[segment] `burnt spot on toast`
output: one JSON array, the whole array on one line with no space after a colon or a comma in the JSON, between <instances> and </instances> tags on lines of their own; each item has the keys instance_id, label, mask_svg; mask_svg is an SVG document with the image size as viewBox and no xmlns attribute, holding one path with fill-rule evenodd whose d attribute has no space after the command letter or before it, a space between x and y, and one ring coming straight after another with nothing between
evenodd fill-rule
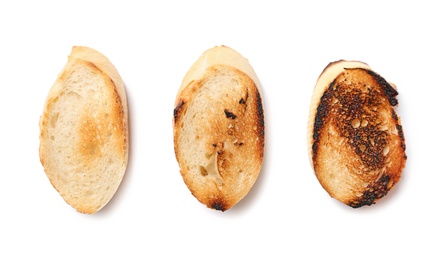
<instances>
[{"instance_id":1,"label":"burnt spot on toast","mask_svg":"<svg viewBox=\"0 0 447 260\"><path fill-rule=\"evenodd\" d=\"M209 206L210 208L224 212L225 211L228 209L229 209L229 207L228 203L226 203L224 199L218 197L210 201Z\"/></svg>"},{"instance_id":2,"label":"burnt spot on toast","mask_svg":"<svg viewBox=\"0 0 447 260\"><path fill-rule=\"evenodd\" d=\"M333 81L321 97L315 120L313 136L314 142L312 148L314 160L318 155L318 146L320 146L322 129L330 123L342 137L346 139L348 143L367 167L367 170L373 170L382 168L385 163L386 151L388 148L389 136L387 122L384 122L383 113L390 113L386 108L390 105L397 104L396 96L397 92L382 78L375 73L373 77L377 84L366 84L359 81L355 82L352 79L358 76L346 77L339 77ZM400 127L396 113L391 109L391 117L399 132ZM365 71L371 75L370 70L359 69L355 70ZM403 133L401 130L400 135L403 142ZM345 69L356 73L352 69Z\"/></svg>"},{"instance_id":3,"label":"burnt spot on toast","mask_svg":"<svg viewBox=\"0 0 447 260\"><path fill-rule=\"evenodd\" d=\"M254 81L246 74L234 68L223 65L217 65L207 70L204 78L195 81L183 89L177 100L174 111L174 138L176 157L179 162L183 179L193 195L209 208L221 211L228 210L247 194L258 174L263 157L264 141L264 118L261 98ZM224 89L214 90L216 79L220 79L225 76L224 83L229 85ZM196 146L198 152L194 154L189 154L190 146ZM183 138L188 140L188 144L182 143ZM191 132L187 134L183 134L184 129Z\"/></svg>"},{"instance_id":4,"label":"burnt spot on toast","mask_svg":"<svg viewBox=\"0 0 447 260\"><path fill-rule=\"evenodd\" d=\"M263 147L264 145L264 114L262 100L261 96L259 91L256 90L256 104L257 118L257 122L258 136L261 140L261 143Z\"/></svg>"},{"instance_id":5,"label":"burnt spot on toast","mask_svg":"<svg viewBox=\"0 0 447 260\"><path fill-rule=\"evenodd\" d=\"M247 100L249 96L249 91L247 87L245 97L241 97L240 101L239 99L239 104L244 105L245 105Z\"/></svg>"},{"instance_id":6,"label":"burnt spot on toast","mask_svg":"<svg viewBox=\"0 0 447 260\"><path fill-rule=\"evenodd\" d=\"M224 109L225 116L228 118L230 118L234 120L234 118L235 120L237 116L228 110L229 109Z\"/></svg>"},{"instance_id":7,"label":"burnt spot on toast","mask_svg":"<svg viewBox=\"0 0 447 260\"><path fill-rule=\"evenodd\" d=\"M177 122L178 117L179 113L180 112L182 108L185 103L182 99L177 105L174 110L173 114L174 118L174 122Z\"/></svg>"},{"instance_id":8,"label":"burnt spot on toast","mask_svg":"<svg viewBox=\"0 0 447 260\"><path fill-rule=\"evenodd\" d=\"M329 120L328 115L330 111L333 97L333 88L335 81L330 84L330 85L327 91L325 91L320 99L320 103L318 107L317 106L317 111L314 124L313 136L312 153L314 163L318 153L318 147L320 142L320 138L322 130Z\"/></svg>"},{"instance_id":9,"label":"burnt spot on toast","mask_svg":"<svg viewBox=\"0 0 447 260\"><path fill-rule=\"evenodd\" d=\"M377 74L367 69L359 68L346 68L329 85L320 98L313 125L311 155L316 175L323 179L325 189L332 195L336 192L338 198L351 207L356 208L366 205L371 205L387 194L399 179L406 160L404 134L397 114L393 107L398 104L396 97L398 93L395 88ZM337 170L333 170L334 165L327 164L327 155L339 161ZM330 156L331 153L337 153L335 157ZM337 187L333 187L331 183L337 183ZM340 176L337 172L343 172Z\"/></svg>"},{"instance_id":10,"label":"burnt spot on toast","mask_svg":"<svg viewBox=\"0 0 447 260\"><path fill-rule=\"evenodd\" d=\"M396 97L398 94L397 90L392 87L385 79L378 74L373 71L369 70L365 70L367 73L374 77L374 78L381 87L383 91L387 97L389 102L391 105L392 106L396 106L398 103Z\"/></svg>"},{"instance_id":11,"label":"burnt spot on toast","mask_svg":"<svg viewBox=\"0 0 447 260\"><path fill-rule=\"evenodd\" d=\"M366 205L369 206L376 203L377 200L385 196L391 188L392 186L392 182L390 182L391 178L389 175L384 174L372 187L366 189L366 190L363 194L358 200L353 201L348 205L354 208L358 208Z\"/></svg>"}]
</instances>

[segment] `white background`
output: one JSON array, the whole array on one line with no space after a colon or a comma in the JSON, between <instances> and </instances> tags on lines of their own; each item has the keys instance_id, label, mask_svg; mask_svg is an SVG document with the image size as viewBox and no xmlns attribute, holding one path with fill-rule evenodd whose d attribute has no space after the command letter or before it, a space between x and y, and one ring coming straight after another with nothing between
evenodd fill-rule
<instances>
[{"instance_id":1,"label":"white background","mask_svg":"<svg viewBox=\"0 0 447 260\"><path fill-rule=\"evenodd\" d=\"M445 210L447 174L445 166L447 141L445 137L446 109L447 18L445 5L440 1L251 1L126 1L1 1L0 6L0 63L1 89L0 166L0 259L258 259L406 259L447 259L447 215ZM260 78L264 97L266 134L265 160L258 180L248 196L233 208L225 212L210 210L198 202L183 183L173 151L172 118L175 96L185 73L196 59L207 49L222 44L232 47L248 59ZM316 79L328 63L340 59L352 59L364 61L383 77L397 85L400 114L406 139L408 160L400 182L387 196L373 206L353 209L329 197L313 175L307 153L306 138L308 107ZM66 204L49 182L39 161L39 119L48 92L65 63L73 45L85 45L102 52L114 63L125 83L129 102L131 143L128 170L116 195L104 209L95 215L80 214Z\"/></svg>"}]
</instances>

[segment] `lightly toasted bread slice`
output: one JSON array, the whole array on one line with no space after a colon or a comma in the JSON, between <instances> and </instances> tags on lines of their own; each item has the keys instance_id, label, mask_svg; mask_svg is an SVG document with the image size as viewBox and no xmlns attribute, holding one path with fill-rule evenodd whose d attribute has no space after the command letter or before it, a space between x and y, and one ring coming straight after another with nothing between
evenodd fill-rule
<instances>
[{"instance_id":1,"label":"lightly toasted bread slice","mask_svg":"<svg viewBox=\"0 0 447 260\"><path fill-rule=\"evenodd\" d=\"M317 81L311 101L308 125L308 149L310 161L315 174L324 189L328 192L330 196L354 208L375 204L381 198L399 181L407 158L405 152L406 146L402 127L395 109L398 103L396 97L398 93L395 87L371 69L367 64L357 61L346 61L342 60L328 64Z\"/></svg>"},{"instance_id":2,"label":"lightly toasted bread slice","mask_svg":"<svg viewBox=\"0 0 447 260\"><path fill-rule=\"evenodd\" d=\"M111 62L102 54L88 47L74 46L67 62L48 94L40 120L40 159L45 172L54 188L58 191L65 201L79 212L89 214L95 213L104 207L114 195L118 188L126 171L128 159L128 113L127 102L124 84L118 72Z\"/></svg>"},{"instance_id":3,"label":"lightly toasted bread slice","mask_svg":"<svg viewBox=\"0 0 447 260\"><path fill-rule=\"evenodd\" d=\"M203 53L186 74L179 89L175 102L173 121L174 149L183 180L193 195L202 203L210 208L223 211L228 210L246 196L256 181L262 166L264 151L264 119L263 106L259 81L253 69L247 60L236 51L226 46L216 46Z\"/></svg>"}]
</instances>

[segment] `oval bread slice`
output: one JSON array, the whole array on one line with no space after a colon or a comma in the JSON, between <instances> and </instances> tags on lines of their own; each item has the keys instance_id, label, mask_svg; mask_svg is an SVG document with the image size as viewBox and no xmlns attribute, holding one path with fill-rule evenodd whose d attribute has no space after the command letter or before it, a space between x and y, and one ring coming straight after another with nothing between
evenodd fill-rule
<instances>
[{"instance_id":1,"label":"oval bread slice","mask_svg":"<svg viewBox=\"0 0 447 260\"><path fill-rule=\"evenodd\" d=\"M399 180L407 158L405 152L406 146L402 127L395 109L398 103L396 97L398 93L395 87L375 72L365 63L356 61L337 61L329 64L324 70L317 81L311 101L308 125L308 150L312 167L320 183L330 196L354 208L374 204L388 192Z\"/></svg>"},{"instance_id":2,"label":"oval bread slice","mask_svg":"<svg viewBox=\"0 0 447 260\"><path fill-rule=\"evenodd\" d=\"M40 120L40 159L49 180L65 201L81 213L92 214L103 208L115 194L121 182L126 170L128 158L128 114L126 94L122 80L112 63L102 54L90 48L74 46L65 66L48 94Z\"/></svg>"},{"instance_id":3,"label":"oval bread slice","mask_svg":"<svg viewBox=\"0 0 447 260\"><path fill-rule=\"evenodd\" d=\"M185 76L176 98L173 120L174 144L175 153L183 180L194 196L202 203L210 208L223 211L228 210L245 197L254 184L259 174L263 160L264 148L264 115L259 81L247 60L234 50L225 46L210 48L195 62Z\"/></svg>"}]
</instances>

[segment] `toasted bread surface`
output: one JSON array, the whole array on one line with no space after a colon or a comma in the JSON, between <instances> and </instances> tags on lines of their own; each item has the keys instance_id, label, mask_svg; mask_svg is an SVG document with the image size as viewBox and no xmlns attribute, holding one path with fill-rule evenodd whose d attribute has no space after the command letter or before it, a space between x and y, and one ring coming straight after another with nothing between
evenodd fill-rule
<instances>
[{"instance_id":1,"label":"toasted bread surface","mask_svg":"<svg viewBox=\"0 0 447 260\"><path fill-rule=\"evenodd\" d=\"M395 109L398 103L396 98L398 91L382 77L370 69L368 65L362 62L340 61L331 64L325 69L316 84L311 103L308 127L308 148L311 164L318 179L325 190L334 198L354 208L374 204L388 192L399 180L407 158L405 152L406 146L402 127Z\"/></svg>"},{"instance_id":2,"label":"toasted bread surface","mask_svg":"<svg viewBox=\"0 0 447 260\"><path fill-rule=\"evenodd\" d=\"M74 46L65 66L48 94L40 120L40 160L49 179L54 188L58 191L65 201L81 213L93 214L103 208L114 195L124 175L127 166L128 156L128 117L127 102L124 85L116 69L104 55L90 48Z\"/></svg>"},{"instance_id":3,"label":"toasted bread surface","mask_svg":"<svg viewBox=\"0 0 447 260\"><path fill-rule=\"evenodd\" d=\"M254 184L259 174L263 160L264 148L264 118L262 100L257 78L247 61L240 54L225 46L211 48L194 64L186 75L176 99L173 121L175 155L180 167L180 172L185 183L195 197L209 208L224 211L232 207L242 199L247 194Z\"/></svg>"}]
</instances>

